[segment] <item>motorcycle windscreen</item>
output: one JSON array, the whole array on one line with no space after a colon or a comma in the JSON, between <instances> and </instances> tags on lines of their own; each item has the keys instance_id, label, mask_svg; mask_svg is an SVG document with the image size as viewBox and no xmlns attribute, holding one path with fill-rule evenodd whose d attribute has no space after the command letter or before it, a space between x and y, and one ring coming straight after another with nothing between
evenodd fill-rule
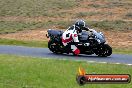
<instances>
[{"instance_id":1,"label":"motorcycle windscreen","mask_svg":"<svg viewBox=\"0 0 132 88\"><path fill-rule=\"evenodd\" d=\"M97 39L99 39L101 43L105 43L106 41L104 35L100 32L96 32L95 34Z\"/></svg>"}]
</instances>

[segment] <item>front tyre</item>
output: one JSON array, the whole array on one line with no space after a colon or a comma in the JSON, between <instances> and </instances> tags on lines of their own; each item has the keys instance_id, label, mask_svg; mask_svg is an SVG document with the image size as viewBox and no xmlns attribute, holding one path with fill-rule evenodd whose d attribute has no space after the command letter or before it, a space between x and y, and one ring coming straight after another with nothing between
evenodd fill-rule
<instances>
[{"instance_id":1,"label":"front tyre","mask_svg":"<svg viewBox=\"0 0 132 88\"><path fill-rule=\"evenodd\" d=\"M103 44L99 46L95 52L95 54L101 57L106 57L111 55L112 53L112 48L107 44Z\"/></svg>"}]
</instances>

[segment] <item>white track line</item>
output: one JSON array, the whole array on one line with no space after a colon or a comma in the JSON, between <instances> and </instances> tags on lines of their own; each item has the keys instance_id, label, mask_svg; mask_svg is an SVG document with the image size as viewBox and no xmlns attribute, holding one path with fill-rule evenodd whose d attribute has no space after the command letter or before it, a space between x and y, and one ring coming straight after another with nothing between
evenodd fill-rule
<instances>
[{"instance_id":1,"label":"white track line","mask_svg":"<svg viewBox=\"0 0 132 88\"><path fill-rule=\"evenodd\" d=\"M120 63L114 63L117 64L122 64Z\"/></svg>"},{"instance_id":2,"label":"white track line","mask_svg":"<svg viewBox=\"0 0 132 88\"><path fill-rule=\"evenodd\" d=\"M108 63L106 62L97 62L100 63Z\"/></svg>"},{"instance_id":3,"label":"white track line","mask_svg":"<svg viewBox=\"0 0 132 88\"><path fill-rule=\"evenodd\" d=\"M128 64L118 63L113 63L105 62L101 62L91 61L87 61L87 63L96 63L105 64L109 63L107 64L115 64L119 65L120 64L130 66L132 66L132 64Z\"/></svg>"},{"instance_id":4,"label":"white track line","mask_svg":"<svg viewBox=\"0 0 132 88\"><path fill-rule=\"evenodd\" d=\"M91 61L86 61L88 63L96 63L105 64L109 63L107 64L114 64L121 65L119 64L130 66L132 66L132 64L127 64L119 63L115 63L103 62ZM86 60L73 60L78 62L82 61L84 61ZM63 59L65 58L61 59L57 59L60 60L69 60L67 59ZM46 59L51 59L49 58L43 58Z\"/></svg>"},{"instance_id":5,"label":"white track line","mask_svg":"<svg viewBox=\"0 0 132 88\"><path fill-rule=\"evenodd\" d=\"M86 61L89 63L96 63L96 61Z\"/></svg>"}]
</instances>

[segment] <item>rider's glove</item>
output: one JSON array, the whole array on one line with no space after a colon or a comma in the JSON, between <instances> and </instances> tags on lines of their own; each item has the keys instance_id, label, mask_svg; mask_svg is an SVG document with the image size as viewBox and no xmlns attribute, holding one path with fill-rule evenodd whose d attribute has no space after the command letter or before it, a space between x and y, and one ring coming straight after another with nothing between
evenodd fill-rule
<instances>
[{"instance_id":1,"label":"rider's glove","mask_svg":"<svg viewBox=\"0 0 132 88\"><path fill-rule=\"evenodd\" d=\"M84 43L84 46L89 46L91 44L89 43Z\"/></svg>"}]
</instances>

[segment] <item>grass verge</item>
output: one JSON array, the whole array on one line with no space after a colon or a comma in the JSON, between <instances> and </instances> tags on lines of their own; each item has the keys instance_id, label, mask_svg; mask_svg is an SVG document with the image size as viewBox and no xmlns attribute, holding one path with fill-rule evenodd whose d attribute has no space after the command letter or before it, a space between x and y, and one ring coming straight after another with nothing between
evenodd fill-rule
<instances>
[{"instance_id":1,"label":"grass verge","mask_svg":"<svg viewBox=\"0 0 132 88\"><path fill-rule=\"evenodd\" d=\"M132 49L130 48L114 48L113 51L113 53L120 54L132 54Z\"/></svg>"},{"instance_id":2,"label":"grass verge","mask_svg":"<svg viewBox=\"0 0 132 88\"><path fill-rule=\"evenodd\" d=\"M0 45L14 45L23 46L36 47L47 47L47 41L23 41L19 40L7 39L0 39Z\"/></svg>"},{"instance_id":3,"label":"grass verge","mask_svg":"<svg viewBox=\"0 0 132 88\"><path fill-rule=\"evenodd\" d=\"M23 41L19 40L7 39L0 39L0 45L16 45L23 46L36 47L42 47L47 48L48 46L47 41ZM118 49L120 48L113 48L113 53L122 54L132 54L132 49L124 48L126 49L122 48Z\"/></svg>"},{"instance_id":4,"label":"grass verge","mask_svg":"<svg viewBox=\"0 0 132 88\"><path fill-rule=\"evenodd\" d=\"M120 65L112 64L104 64L92 63L88 63L83 61L79 61L65 60L60 60L44 58L38 58L24 57L9 55L0 55L0 70L1 68L0 75L0 88L80 88L80 87L76 82L76 75L78 71L78 67L81 65L86 71L86 72L90 74L90 73L107 74L128 74L132 75L132 66ZM86 87L95 88L130 88L132 87L132 83L128 84L104 84L106 85L100 84L90 84L82 86L82 88L88 88Z\"/></svg>"}]
</instances>

